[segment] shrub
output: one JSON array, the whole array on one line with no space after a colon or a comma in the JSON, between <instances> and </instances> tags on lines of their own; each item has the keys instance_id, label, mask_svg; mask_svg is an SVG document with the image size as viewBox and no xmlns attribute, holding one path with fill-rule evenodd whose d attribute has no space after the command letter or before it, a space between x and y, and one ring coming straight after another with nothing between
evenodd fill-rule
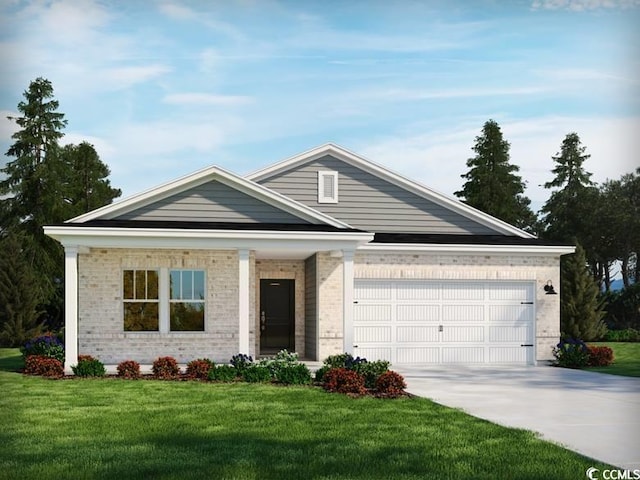
<instances>
[{"instance_id":1,"label":"shrub","mask_svg":"<svg viewBox=\"0 0 640 480\"><path fill-rule=\"evenodd\" d=\"M251 356L239 353L241 354L234 355L231 359L230 364L237 370L240 375L250 366L253 364L253 359Z\"/></svg>"},{"instance_id":2,"label":"shrub","mask_svg":"<svg viewBox=\"0 0 640 480\"><path fill-rule=\"evenodd\" d=\"M306 365L301 363L297 363L295 364L283 366L278 369L274 377L277 382L289 385L303 385L311 382L311 373Z\"/></svg>"},{"instance_id":3,"label":"shrub","mask_svg":"<svg viewBox=\"0 0 640 480\"><path fill-rule=\"evenodd\" d=\"M629 328L621 330L610 330L605 334L604 340L610 342L640 342L640 331L633 328Z\"/></svg>"},{"instance_id":4,"label":"shrub","mask_svg":"<svg viewBox=\"0 0 640 480\"><path fill-rule=\"evenodd\" d=\"M613 351L610 347L604 346L588 346L588 366L608 366L612 364L614 360L614 355Z\"/></svg>"},{"instance_id":5,"label":"shrub","mask_svg":"<svg viewBox=\"0 0 640 480\"><path fill-rule=\"evenodd\" d=\"M377 360L379 361L367 362L367 361L354 364L353 370L364 376L365 380L365 387L372 389L376 387L376 383L379 377L386 372L388 372L390 363L384 360Z\"/></svg>"},{"instance_id":6,"label":"shrub","mask_svg":"<svg viewBox=\"0 0 640 480\"><path fill-rule=\"evenodd\" d=\"M77 365L71 367L73 372L76 376L85 377L101 377L106 374L106 370L104 364L99 360L92 357L88 355L81 355Z\"/></svg>"},{"instance_id":7,"label":"shrub","mask_svg":"<svg viewBox=\"0 0 640 480\"><path fill-rule=\"evenodd\" d=\"M64 362L65 357L64 346L61 340L52 333L48 333L32 339L26 342L24 346L20 350L25 358L31 355L43 356L57 359L61 362Z\"/></svg>"},{"instance_id":8,"label":"shrub","mask_svg":"<svg viewBox=\"0 0 640 480\"><path fill-rule=\"evenodd\" d=\"M272 379L270 370L266 366L257 364L251 364L245 368L242 374L243 379L247 382L252 383L264 382L268 382Z\"/></svg>"},{"instance_id":9,"label":"shrub","mask_svg":"<svg viewBox=\"0 0 640 480\"><path fill-rule=\"evenodd\" d=\"M385 396L394 397L402 396L405 392L406 384L402 375L393 371L386 371L379 376L375 386L378 393Z\"/></svg>"},{"instance_id":10,"label":"shrub","mask_svg":"<svg viewBox=\"0 0 640 480\"><path fill-rule=\"evenodd\" d=\"M159 379L174 379L178 377L180 372L178 367L177 362L173 357L160 357L153 362L152 371L154 376Z\"/></svg>"},{"instance_id":11,"label":"shrub","mask_svg":"<svg viewBox=\"0 0 640 480\"><path fill-rule=\"evenodd\" d=\"M318 369L315 373L315 381L318 382L323 382L324 376L325 375L327 371L329 371L331 367L327 366L328 365L324 365Z\"/></svg>"},{"instance_id":12,"label":"shrub","mask_svg":"<svg viewBox=\"0 0 640 480\"><path fill-rule=\"evenodd\" d=\"M186 370L186 374L188 378L192 379L207 380L208 378L209 372L215 363L208 359L204 358L190 361L187 365Z\"/></svg>"},{"instance_id":13,"label":"shrub","mask_svg":"<svg viewBox=\"0 0 640 480\"><path fill-rule=\"evenodd\" d=\"M363 376L355 371L344 368L331 368L324 374L324 387L326 391L354 395L363 395L367 393L365 386L365 381Z\"/></svg>"},{"instance_id":14,"label":"shrub","mask_svg":"<svg viewBox=\"0 0 640 480\"><path fill-rule=\"evenodd\" d=\"M140 366L138 362L132 360L128 360L119 363L117 367L117 376L122 378L129 379L137 379L141 377L140 370Z\"/></svg>"},{"instance_id":15,"label":"shrub","mask_svg":"<svg viewBox=\"0 0 640 480\"><path fill-rule=\"evenodd\" d=\"M363 363L367 363L367 360L365 358L355 357L348 353L343 353L341 354L333 355L326 358L323 363L326 366L330 368L345 368L349 370L355 370L357 366Z\"/></svg>"},{"instance_id":16,"label":"shrub","mask_svg":"<svg viewBox=\"0 0 640 480\"><path fill-rule=\"evenodd\" d=\"M589 358L588 348L582 340L578 340L569 338L567 339L561 340L553 350L553 354L556 360L555 363L556 366L571 368L579 368L587 366Z\"/></svg>"},{"instance_id":17,"label":"shrub","mask_svg":"<svg viewBox=\"0 0 640 480\"><path fill-rule=\"evenodd\" d=\"M24 373L31 375L39 375L47 377L62 377L64 374L64 369L63 364L59 359L41 355L28 355L25 360L25 364Z\"/></svg>"},{"instance_id":18,"label":"shrub","mask_svg":"<svg viewBox=\"0 0 640 480\"><path fill-rule=\"evenodd\" d=\"M268 368L271 374L272 378L277 378L279 370L286 368L299 364L298 359L298 354L289 352L285 349L278 352L275 356L270 358L265 358L258 363Z\"/></svg>"},{"instance_id":19,"label":"shrub","mask_svg":"<svg viewBox=\"0 0 640 480\"><path fill-rule=\"evenodd\" d=\"M226 382L230 382L234 381L237 377L238 372L234 366L228 365L218 365L211 368L208 373L208 379L212 381Z\"/></svg>"}]
</instances>

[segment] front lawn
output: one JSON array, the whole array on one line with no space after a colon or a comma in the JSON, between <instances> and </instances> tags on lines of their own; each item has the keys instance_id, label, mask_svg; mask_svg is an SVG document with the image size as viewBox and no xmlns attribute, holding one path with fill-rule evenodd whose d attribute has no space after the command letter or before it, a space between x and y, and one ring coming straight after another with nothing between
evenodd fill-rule
<instances>
[{"instance_id":1,"label":"front lawn","mask_svg":"<svg viewBox=\"0 0 640 480\"><path fill-rule=\"evenodd\" d=\"M624 376L636 377L640 377L640 343L624 342L589 342L589 345L602 346L607 346L613 349L614 353L614 364L604 367L589 367L584 370Z\"/></svg>"},{"instance_id":2,"label":"front lawn","mask_svg":"<svg viewBox=\"0 0 640 480\"><path fill-rule=\"evenodd\" d=\"M371 398L353 399L314 388L243 384L222 384L144 380L95 379L51 380L0 371L0 442L0 479L38 479L42 478L271 479L473 478L560 479L582 478L588 467L604 468L608 467L537 438L532 432L501 427L421 398L386 400ZM11 354L0 351L0 357L11 358Z\"/></svg>"}]
</instances>

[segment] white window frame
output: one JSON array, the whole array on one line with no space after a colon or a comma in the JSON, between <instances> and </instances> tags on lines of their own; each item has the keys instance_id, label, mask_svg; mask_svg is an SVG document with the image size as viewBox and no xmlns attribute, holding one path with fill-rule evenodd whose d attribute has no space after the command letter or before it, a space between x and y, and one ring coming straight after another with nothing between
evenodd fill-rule
<instances>
[{"instance_id":1,"label":"white window frame","mask_svg":"<svg viewBox=\"0 0 640 480\"><path fill-rule=\"evenodd\" d=\"M132 300L124 299L124 284L121 285L122 299L122 327L123 333L130 334L152 335L156 334L171 334L175 335L186 334L204 334L207 330L207 318L206 314L207 310L207 270L202 268L144 268L133 267L129 268L123 268L122 273L126 270L137 270L156 271L158 274L158 300L150 300L158 303L158 330L152 331L130 331L124 329L124 303ZM185 331L172 331L170 328L170 304L172 301L170 298L170 271L179 270L204 271L205 293L205 297L203 300L205 311L205 322L203 330ZM138 300L141 301L150 301L148 300ZM123 273L120 278L123 279Z\"/></svg>"},{"instance_id":2,"label":"white window frame","mask_svg":"<svg viewBox=\"0 0 640 480\"><path fill-rule=\"evenodd\" d=\"M318 203L322 203L326 204L331 203L338 203L338 171L318 171ZM331 181L334 187L333 192L333 196L325 196L325 185L327 181Z\"/></svg>"},{"instance_id":3,"label":"white window frame","mask_svg":"<svg viewBox=\"0 0 640 480\"><path fill-rule=\"evenodd\" d=\"M153 268L142 268L132 267L130 268L123 268L120 277L122 284L121 283L122 303L122 328L124 333L141 333L145 334L149 333L154 334L162 331L162 293L161 269ZM158 330L126 330L124 325L125 319L125 303L154 303L158 304ZM156 272L158 281L158 299L148 299L148 289L147 276L150 271ZM124 271L133 271L133 286L134 298L131 299L125 298L124 291ZM143 271L145 272L145 298L135 298L136 286L136 272Z\"/></svg>"},{"instance_id":4,"label":"white window frame","mask_svg":"<svg viewBox=\"0 0 640 480\"><path fill-rule=\"evenodd\" d=\"M181 293L183 293L182 280L182 273L188 271L193 274L197 271L202 272L204 276L203 284L204 292L204 298L201 299L189 298L171 299L170 284L170 280L167 285L167 331L173 333L201 333L206 331L206 297L207 287L206 270L195 268L172 268L167 270L169 280L172 272L180 272L181 276ZM171 330L170 325L170 305L175 303L202 303L204 310L204 321L203 330ZM192 283L192 289L196 288Z\"/></svg>"}]
</instances>

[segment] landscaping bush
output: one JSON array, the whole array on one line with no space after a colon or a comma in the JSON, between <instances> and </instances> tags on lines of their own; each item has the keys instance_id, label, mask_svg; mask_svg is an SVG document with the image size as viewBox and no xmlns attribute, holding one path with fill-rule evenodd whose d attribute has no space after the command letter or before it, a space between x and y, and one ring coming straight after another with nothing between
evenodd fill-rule
<instances>
[{"instance_id":1,"label":"landscaping bush","mask_svg":"<svg viewBox=\"0 0 640 480\"><path fill-rule=\"evenodd\" d=\"M187 365L186 370L186 376L191 379L208 380L209 371L214 367L214 362L208 359L204 358L190 361Z\"/></svg>"},{"instance_id":2,"label":"landscaping bush","mask_svg":"<svg viewBox=\"0 0 640 480\"><path fill-rule=\"evenodd\" d=\"M386 371L379 376L375 386L378 394L393 398L401 396L405 394L406 383L405 382L403 376L396 372L392 371Z\"/></svg>"},{"instance_id":3,"label":"landscaping bush","mask_svg":"<svg viewBox=\"0 0 640 480\"><path fill-rule=\"evenodd\" d=\"M43 356L57 359L61 362L64 362L65 357L64 346L61 340L57 336L52 333L48 333L34 338L26 342L24 346L20 349L25 359L31 355Z\"/></svg>"},{"instance_id":4,"label":"landscaping bush","mask_svg":"<svg viewBox=\"0 0 640 480\"><path fill-rule=\"evenodd\" d=\"M326 365L324 365L318 369L315 373L315 381L320 383L323 382L324 376L326 373L328 371L332 368Z\"/></svg>"},{"instance_id":5,"label":"landscaping bush","mask_svg":"<svg viewBox=\"0 0 640 480\"><path fill-rule=\"evenodd\" d=\"M78 358L78 364L71 367L73 372L76 376L85 377L101 377L106 374L106 370L104 364L99 360L92 357L88 355L80 355Z\"/></svg>"},{"instance_id":6,"label":"landscaping bush","mask_svg":"<svg viewBox=\"0 0 640 480\"><path fill-rule=\"evenodd\" d=\"M301 363L282 366L277 370L274 377L277 382L289 385L304 385L311 382L311 373L306 365Z\"/></svg>"},{"instance_id":7,"label":"landscaping bush","mask_svg":"<svg viewBox=\"0 0 640 480\"><path fill-rule=\"evenodd\" d=\"M39 375L47 377L54 377L56 378L64 376L64 370L63 363L58 359L42 355L28 355L25 360L25 364L24 373L31 375Z\"/></svg>"},{"instance_id":8,"label":"landscaping bush","mask_svg":"<svg viewBox=\"0 0 640 480\"><path fill-rule=\"evenodd\" d=\"M381 360L369 362L365 361L354 364L352 369L365 377L365 386L371 389L376 388L376 383L379 377L386 372L388 372L390 363L387 361Z\"/></svg>"},{"instance_id":9,"label":"landscaping bush","mask_svg":"<svg viewBox=\"0 0 640 480\"><path fill-rule=\"evenodd\" d=\"M298 354L289 352L285 349L277 353L274 357L262 359L259 364L264 366L268 368L271 374L272 379L278 377L278 372L283 369L300 364L299 363L298 358Z\"/></svg>"},{"instance_id":10,"label":"landscaping bush","mask_svg":"<svg viewBox=\"0 0 640 480\"><path fill-rule=\"evenodd\" d=\"M132 360L128 360L119 363L117 367L117 376L122 378L129 379L138 379L141 375L140 370L140 366L138 362Z\"/></svg>"},{"instance_id":11,"label":"landscaping bush","mask_svg":"<svg viewBox=\"0 0 640 480\"><path fill-rule=\"evenodd\" d=\"M363 363L367 363L367 360L365 358L355 357L348 353L343 353L341 354L333 355L326 358L323 362L324 365L330 368L345 368L349 370L355 370L357 366Z\"/></svg>"},{"instance_id":12,"label":"landscaping bush","mask_svg":"<svg viewBox=\"0 0 640 480\"><path fill-rule=\"evenodd\" d=\"M604 341L611 342L640 342L640 331L633 328L629 328L621 330L609 330L604 337Z\"/></svg>"},{"instance_id":13,"label":"landscaping bush","mask_svg":"<svg viewBox=\"0 0 640 480\"><path fill-rule=\"evenodd\" d=\"M270 382L272 379L271 373L268 367L258 364L251 364L245 368L242 374L243 379L247 382L252 383L266 382Z\"/></svg>"},{"instance_id":14,"label":"landscaping bush","mask_svg":"<svg viewBox=\"0 0 640 480\"><path fill-rule=\"evenodd\" d=\"M587 366L589 359L589 353L586 345L582 340L578 340L569 338L567 339L561 340L553 350L553 354L555 358L555 365L557 366L569 368L581 368Z\"/></svg>"},{"instance_id":15,"label":"landscaping bush","mask_svg":"<svg viewBox=\"0 0 640 480\"><path fill-rule=\"evenodd\" d=\"M238 372L236 368L230 365L218 365L212 367L209 371L208 375L208 379L212 381L227 382L231 382L235 380L238 376Z\"/></svg>"},{"instance_id":16,"label":"landscaping bush","mask_svg":"<svg viewBox=\"0 0 640 480\"><path fill-rule=\"evenodd\" d=\"M173 357L160 357L153 362L152 371L154 376L158 379L174 379L178 377L180 372L178 367L177 362Z\"/></svg>"},{"instance_id":17,"label":"landscaping bush","mask_svg":"<svg viewBox=\"0 0 640 480\"><path fill-rule=\"evenodd\" d=\"M324 389L330 392L347 394L352 395L363 395L367 393L365 386L365 381L363 376L355 371L344 368L331 368L324 374Z\"/></svg>"},{"instance_id":18,"label":"landscaping bush","mask_svg":"<svg viewBox=\"0 0 640 480\"><path fill-rule=\"evenodd\" d=\"M237 371L239 375L242 375L247 368L253 364L253 359L251 356L244 354L238 354L231 357L230 363Z\"/></svg>"},{"instance_id":19,"label":"landscaping bush","mask_svg":"<svg viewBox=\"0 0 640 480\"><path fill-rule=\"evenodd\" d=\"M588 366L608 366L612 364L614 360L614 355L613 351L610 347L604 346L588 346Z\"/></svg>"}]
</instances>

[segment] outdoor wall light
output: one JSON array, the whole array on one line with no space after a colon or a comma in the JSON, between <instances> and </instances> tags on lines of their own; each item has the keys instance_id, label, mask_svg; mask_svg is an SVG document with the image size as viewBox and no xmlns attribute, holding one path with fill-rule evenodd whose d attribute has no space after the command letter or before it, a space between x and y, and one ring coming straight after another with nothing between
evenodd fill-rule
<instances>
[{"instance_id":1,"label":"outdoor wall light","mask_svg":"<svg viewBox=\"0 0 640 480\"><path fill-rule=\"evenodd\" d=\"M543 288L547 295L557 295L557 293L554 288L551 280L548 280L546 284Z\"/></svg>"}]
</instances>

